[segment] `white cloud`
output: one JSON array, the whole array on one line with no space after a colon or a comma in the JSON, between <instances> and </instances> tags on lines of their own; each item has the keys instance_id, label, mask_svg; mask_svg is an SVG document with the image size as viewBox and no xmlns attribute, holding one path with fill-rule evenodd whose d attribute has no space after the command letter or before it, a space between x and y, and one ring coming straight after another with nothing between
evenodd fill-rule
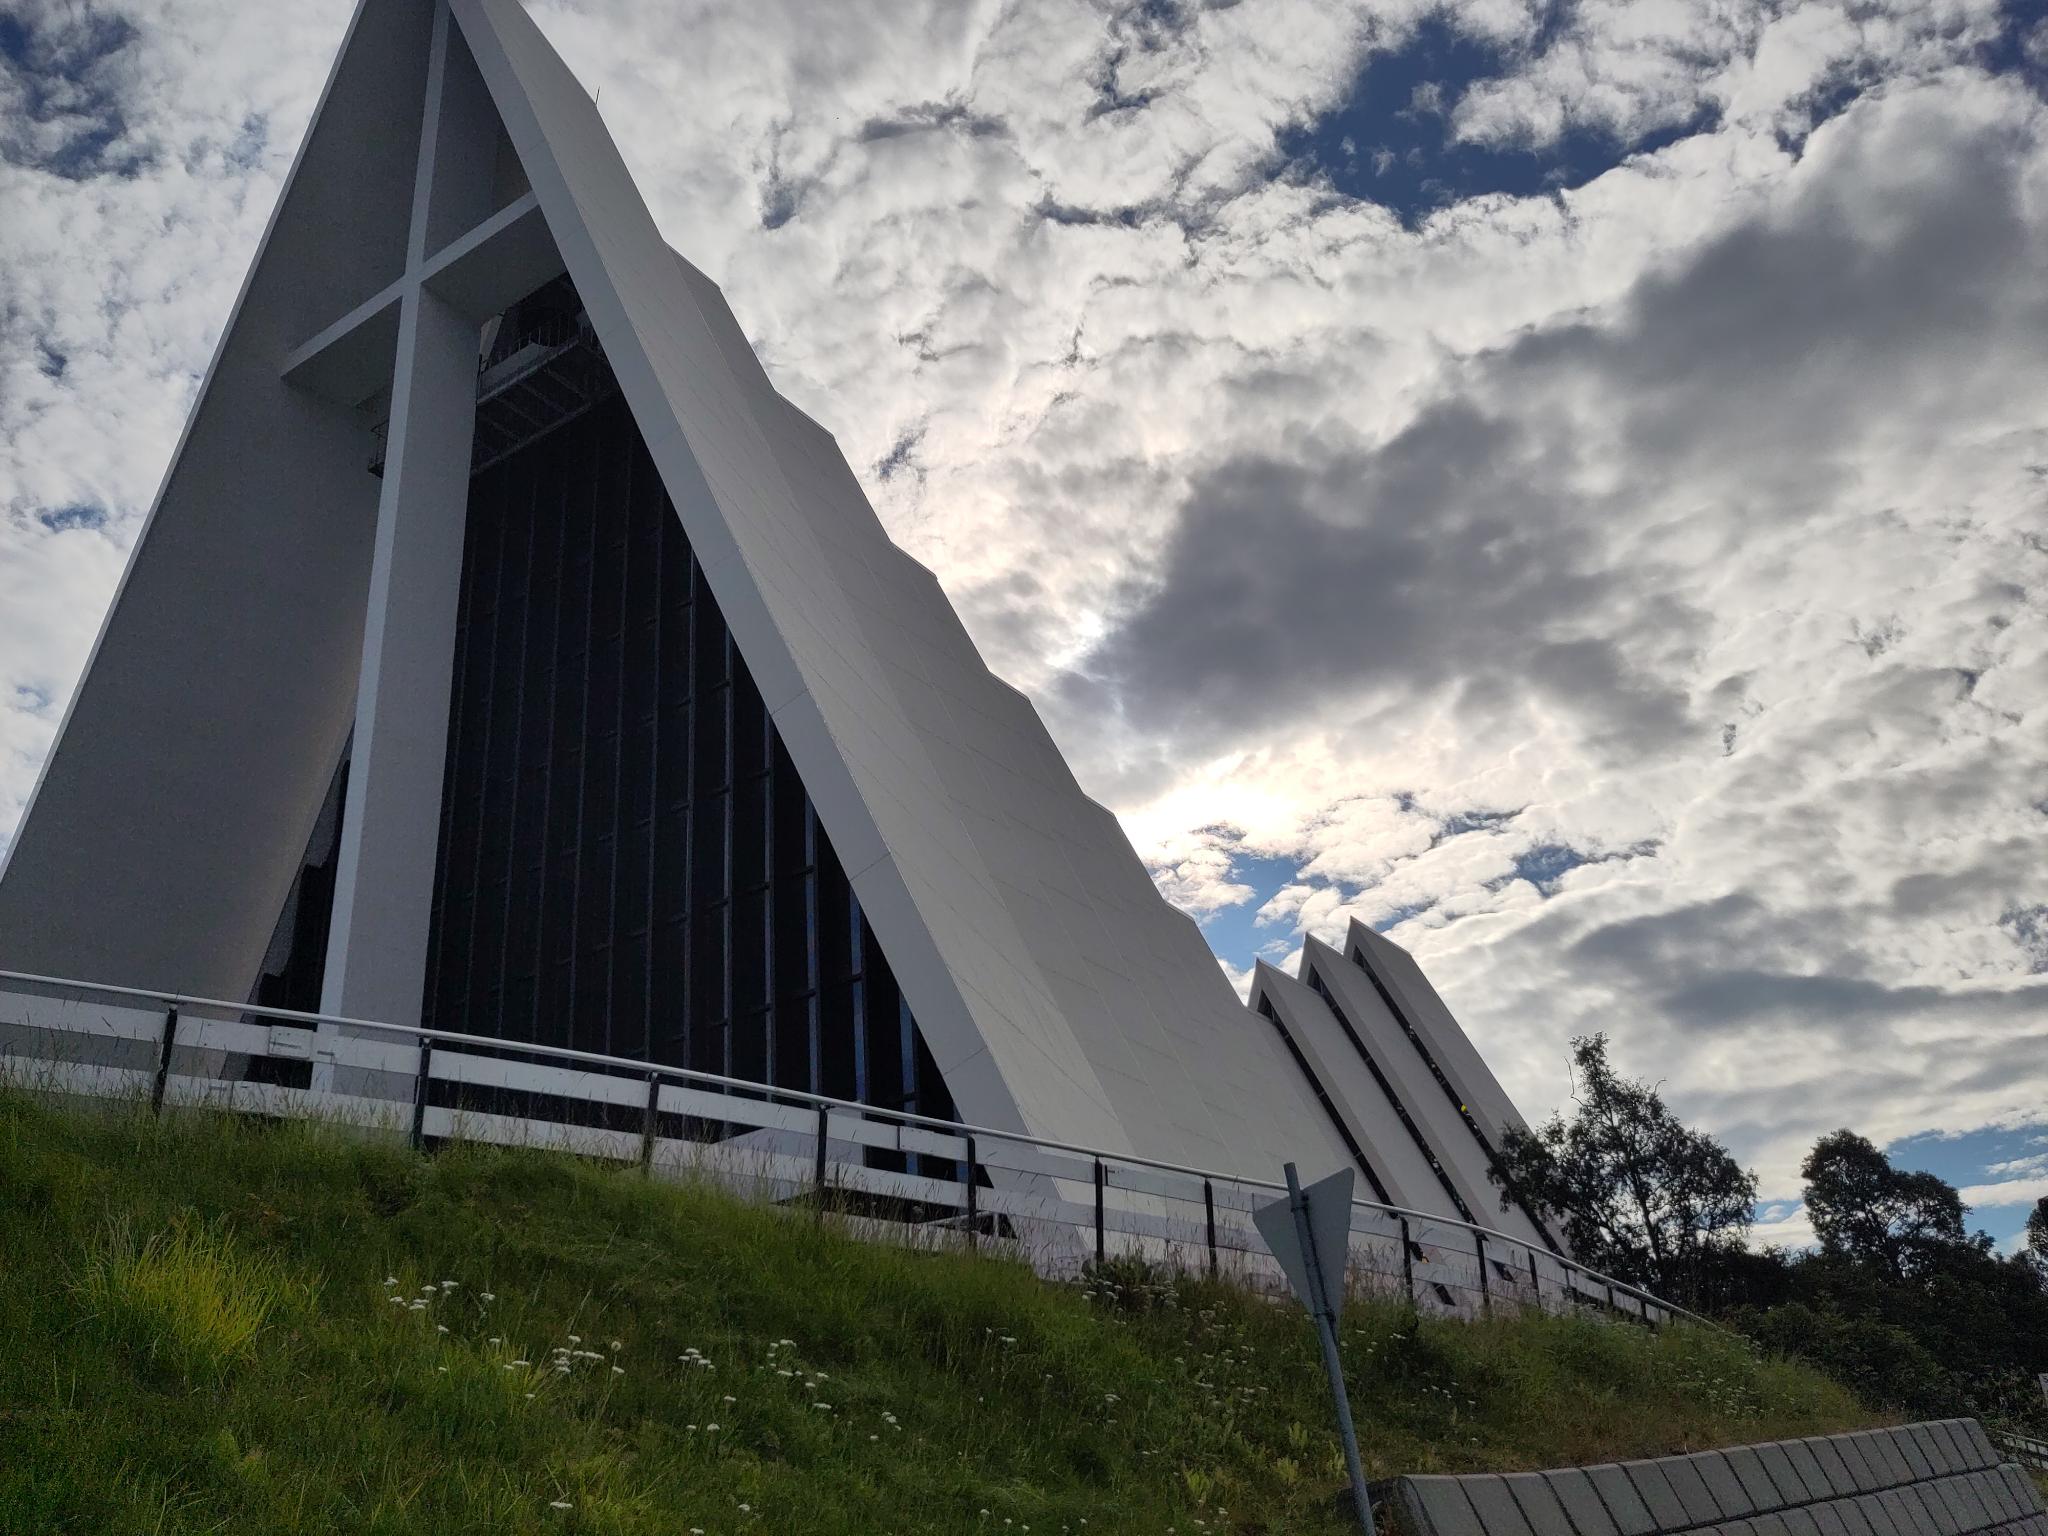
<instances>
[{"instance_id":1,"label":"white cloud","mask_svg":"<svg viewBox=\"0 0 2048 1536\"><path fill-rule=\"evenodd\" d=\"M2007 1207L2029 1208L2041 1199L2048 1196L2048 1172L2035 1176L1967 1186L1958 1191L1964 1203L1972 1208Z\"/></svg>"}]
</instances>

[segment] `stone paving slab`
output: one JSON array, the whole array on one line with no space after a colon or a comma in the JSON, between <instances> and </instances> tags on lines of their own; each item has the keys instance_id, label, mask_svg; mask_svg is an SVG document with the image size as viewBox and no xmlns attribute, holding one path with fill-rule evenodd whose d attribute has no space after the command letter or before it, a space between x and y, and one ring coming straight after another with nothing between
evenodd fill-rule
<instances>
[{"instance_id":1,"label":"stone paving slab","mask_svg":"<svg viewBox=\"0 0 2048 1536\"><path fill-rule=\"evenodd\" d=\"M2003 1463L1978 1421L1960 1419L1540 1473L1402 1477L1394 1488L1403 1528L1415 1536L2048 1536L2048 1513L2032 1480L2017 1467Z\"/></svg>"}]
</instances>

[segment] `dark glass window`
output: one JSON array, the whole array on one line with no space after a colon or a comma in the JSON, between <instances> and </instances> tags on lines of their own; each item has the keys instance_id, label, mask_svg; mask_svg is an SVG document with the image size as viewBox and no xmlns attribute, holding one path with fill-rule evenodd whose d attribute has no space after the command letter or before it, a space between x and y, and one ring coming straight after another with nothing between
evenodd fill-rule
<instances>
[{"instance_id":1,"label":"dark glass window","mask_svg":"<svg viewBox=\"0 0 2048 1536\"><path fill-rule=\"evenodd\" d=\"M649 1059L951 1119L952 1102L712 595L623 400L614 395L494 458L472 480L457 638L441 834L424 1013L429 1026Z\"/></svg>"}]
</instances>

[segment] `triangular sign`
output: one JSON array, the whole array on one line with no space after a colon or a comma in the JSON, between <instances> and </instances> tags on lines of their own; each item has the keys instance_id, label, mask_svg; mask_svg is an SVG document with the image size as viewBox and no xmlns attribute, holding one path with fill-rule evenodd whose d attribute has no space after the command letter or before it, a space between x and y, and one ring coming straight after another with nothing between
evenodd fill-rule
<instances>
[{"instance_id":1,"label":"triangular sign","mask_svg":"<svg viewBox=\"0 0 2048 1536\"><path fill-rule=\"evenodd\" d=\"M1342 1312L1349 1247L1349 1232L1354 1176L1350 1169L1342 1169L1301 1190L1307 1213L1307 1231L1323 1281L1322 1296L1314 1283L1308 1256L1304 1253L1291 1197L1283 1197L1253 1211L1253 1220L1298 1295L1313 1315L1326 1306L1333 1322Z\"/></svg>"}]
</instances>

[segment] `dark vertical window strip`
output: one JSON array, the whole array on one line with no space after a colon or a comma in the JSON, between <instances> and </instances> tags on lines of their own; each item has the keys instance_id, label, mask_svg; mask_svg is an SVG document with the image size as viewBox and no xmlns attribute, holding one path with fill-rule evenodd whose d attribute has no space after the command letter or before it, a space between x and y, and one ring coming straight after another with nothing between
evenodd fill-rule
<instances>
[{"instance_id":1,"label":"dark vertical window strip","mask_svg":"<svg viewBox=\"0 0 2048 1536\"><path fill-rule=\"evenodd\" d=\"M612 501L626 510L624 518L617 518L618 588L615 636L614 751L612 757L610 867L606 884L608 913L606 923L607 963L605 969L604 1052L623 1055L644 1054L645 1043L621 1037L621 1022L616 1013L620 953L625 947L620 928L620 879L625 862L628 695L627 670L630 664L632 539L633 484L637 465L637 444L621 443L616 458L623 484Z\"/></svg>"},{"instance_id":2,"label":"dark vertical window strip","mask_svg":"<svg viewBox=\"0 0 2048 1536\"><path fill-rule=\"evenodd\" d=\"M722 951L720 1012L721 1018L720 1071L724 1076L734 1074L734 950L733 939L736 812L735 773L735 657L730 632L721 622L721 705L723 712L722 852L723 862L719 932Z\"/></svg>"},{"instance_id":3,"label":"dark vertical window strip","mask_svg":"<svg viewBox=\"0 0 2048 1536\"><path fill-rule=\"evenodd\" d=\"M645 774L646 827L644 844L645 876L643 900L645 933L641 970L643 1057L654 1059L658 1038L655 1001L656 949L660 937L657 921L656 848L661 828L662 713L665 612L662 601L661 580L666 571L660 556L668 514L662 498L655 496L647 518L652 537L646 571L652 588L650 596L651 621L645 665L650 687L645 702L647 752Z\"/></svg>"},{"instance_id":4,"label":"dark vertical window strip","mask_svg":"<svg viewBox=\"0 0 2048 1536\"><path fill-rule=\"evenodd\" d=\"M547 518L553 551L549 560L549 632L547 636L547 715L541 789L541 814L535 826L535 841L539 846L539 877L532 905L532 1039L552 1038L559 1012L554 984L558 969L548 943L561 892L561 805L566 785L556 781L563 779L563 685L570 671L563 653L563 636L581 616L575 608L575 584L569 578L569 478L559 472L549 490Z\"/></svg>"},{"instance_id":5,"label":"dark vertical window strip","mask_svg":"<svg viewBox=\"0 0 2048 1536\"><path fill-rule=\"evenodd\" d=\"M865 921L856 895L848 901L849 919L850 993L853 1090L849 1097L862 1102L872 1102L868 1068L870 1053L868 1034L868 994L865 970Z\"/></svg>"},{"instance_id":6,"label":"dark vertical window strip","mask_svg":"<svg viewBox=\"0 0 2048 1536\"><path fill-rule=\"evenodd\" d=\"M576 1044L580 1039L582 967L583 895L587 877L589 818L589 782L594 693L591 664L596 644L596 592L603 541L603 483L598 464L591 464L587 471L590 495L583 528L585 554L580 609L582 640L577 659L581 682L574 820L571 838L573 851L568 863L565 984L560 1000L563 1011L562 1037Z\"/></svg>"},{"instance_id":7,"label":"dark vertical window strip","mask_svg":"<svg viewBox=\"0 0 2048 1536\"><path fill-rule=\"evenodd\" d=\"M814 807L806 794L804 800L805 854L804 900L805 904L805 978L807 1053L807 1091L819 1092L822 1084L822 985L818 939L820 916L819 888L822 876L819 855L820 831Z\"/></svg>"},{"instance_id":8,"label":"dark vertical window strip","mask_svg":"<svg viewBox=\"0 0 2048 1536\"><path fill-rule=\"evenodd\" d=\"M503 606L504 520L496 504L486 508L477 541L482 558L479 570L479 597L486 588L490 593L488 607L477 616L484 641L485 665L474 680L474 706L479 712L468 796L476 832L466 893L468 907L460 989L464 1023L480 1019L478 933L484 862L489 838L487 814L490 805L488 767L491 749L491 731L502 645L499 624Z\"/></svg>"},{"instance_id":9,"label":"dark vertical window strip","mask_svg":"<svg viewBox=\"0 0 2048 1536\"><path fill-rule=\"evenodd\" d=\"M555 889L556 780L559 768L559 729L563 673L562 641L564 607L568 600L564 575L567 567L568 481L558 470L550 487L547 516L552 547L547 584L551 595L547 642L548 672L544 710L540 805L535 827L538 843L536 881L533 896L532 984L529 1004L533 1039L549 1038L553 1030L547 983L554 968L548 949L550 899Z\"/></svg>"},{"instance_id":10,"label":"dark vertical window strip","mask_svg":"<svg viewBox=\"0 0 2048 1536\"><path fill-rule=\"evenodd\" d=\"M680 1046L674 1061L685 1066L694 1062L695 1039L701 1014L701 1002L695 992L694 945L697 842L696 827L698 732L700 695L698 685L701 656L700 608L704 606L699 561L691 550L687 564L689 599L686 627L688 649L683 684L687 697L684 761L684 802L681 823L683 846L682 920L679 931L681 978L678 1001L682 1012Z\"/></svg>"},{"instance_id":11,"label":"dark vertical window strip","mask_svg":"<svg viewBox=\"0 0 2048 1536\"><path fill-rule=\"evenodd\" d=\"M517 706L528 572L520 554L526 542L520 495L506 494L498 504L499 560L493 644L497 656L483 763L486 783L483 855L472 934L477 976L472 986L472 1007L496 1019L495 1032L508 1033L505 1011L504 893L516 854L513 834L517 824L516 761L520 720Z\"/></svg>"},{"instance_id":12,"label":"dark vertical window strip","mask_svg":"<svg viewBox=\"0 0 2048 1536\"><path fill-rule=\"evenodd\" d=\"M642 463L637 444L628 444L622 456L627 466L619 650L619 752L613 901L612 1052L645 1059L653 1044L645 984L647 956L647 874L652 848L652 807L650 773L654 758L651 686L658 667L659 604L655 583L658 571L654 553L656 480L650 467Z\"/></svg>"},{"instance_id":13,"label":"dark vertical window strip","mask_svg":"<svg viewBox=\"0 0 2048 1536\"><path fill-rule=\"evenodd\" d=\"M948 1118L952 1101L719 611L622 403L595 411L473 481L450 725L450 761L435 906L435 1010L446 1026L661 1058Z\"/></svg>"},{"instance_id":14,"label":"dark vertical window strip","mask_svg":"<svg viewBox=\"0 0 2048 1536\"><path fill-rule=\"evenodd\" d=\"M533 1039L533 1022L529 1017L523 1030L513 1010L513 989L519 978L513 969L524 946L516 943L516 931L523 913L521 874L526 862L518 831L525 822L526 745L530 729L527 686L532 674L532 629L537 587L535 556L540 503L538 478L529 478L525 487L523 526L517 534L524 544L517 617L518 665L514 668L509 725L508 805L511 819L507 831L503 899L499 918L500 1029L509 1037Z\"/></svg>"},{"instance_id":15,"label":"dark vertical window strip","mask_svg":"<svg viewBox=\"0 0 2048 1536\"><path fill-rule=\"evenodd\" d=\"M589 666L594 697L583 818L582 888L579 895L577 1045L601 1053L612 1048L612 983L617 852L621 690L619 640L623 568L626 562L621 495L624 467L618 463L614 418L607 412L594 432L592 478L599 488L591 585L593 609Z\"/></svg>"},{"instance_id":16,"label":"dark vertical window strip","mask_svg":"<svg viewBox=\"0 0 2048 1536\"><path fill-rule=\"evenodd\" d=\"M451 670L450 730L445 759L437 852L437 872L449 868L463 790L459 770L467 759L463 748L468 720L469 669L476 656L471 640L471 611L475 600L476 570L469 549L477 531L465 508L464 559L459 584L454 655ZM429 1023L444 1020L446 995L443 983L444 956L450 925L448 881L437 878L434 892L422 1016Z\"/></svg>"},{"instance_id":17,"label":"dark vertical window strip","mask_svg":"<svg viewBox=\"0 0 2048 1536\"><path fill-rule=\"evenodd\" d=\"M455 656L449 689L449 749L440 769L440 830L433 868L446 871L455 849L455 830L461 821L463 739L469 718L469 670L475 661L475 645L471 645L471 611L477 599L477 566L470 552L478 532L466 509L463 525L463 576L455 604ZM449 989L444 972L453 920L449 880L435 879L432 930L426 937L426 998L419 1017L426 1025L449 1019Z\"/></svg>"},{"instance_id":18,"label":"dark vertical window strip","mask_svg":"<svg viewBox=\"0 0 2048 1536\"><path fill-rule=\"evenodd\" d=\"M776 838L776 796L778 789L787 794L787 786L778 784L776 769L776 734L773 719L763 702L760 707L760 735L757 752L761 775L760 814L760 863L763 877L758 909L762 917L759 947L764 1009L762 1020L762 1080L773 1082L776 1051L779 1039L778 988L776 973L776 903L778 876Z\"/></svg>"}]
</instances>

